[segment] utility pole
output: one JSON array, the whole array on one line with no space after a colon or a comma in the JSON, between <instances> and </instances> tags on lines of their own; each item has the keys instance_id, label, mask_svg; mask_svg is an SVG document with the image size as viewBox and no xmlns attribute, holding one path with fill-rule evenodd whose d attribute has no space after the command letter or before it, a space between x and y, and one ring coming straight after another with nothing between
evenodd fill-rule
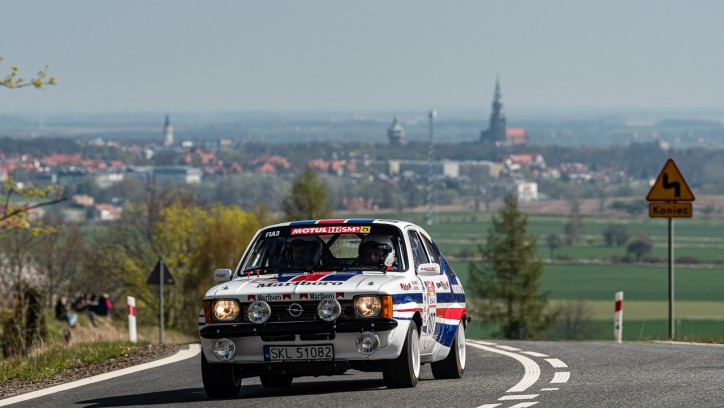
<instances>
[{"instance_id":1,"label":"utility pole","mask_svg":"<svg viewBox=\"0 0 724 408\"><path fill-rule=\"evenodd\" d=\"M429 125L428 156L427 161L428 173L427 177L426 198L426 224L431 225L435 223L435 179L433 166L434 150L433 140L434 128L434 120L437 115L436 110L432 110L428 113Z\"/></svg>"}]
</instances>

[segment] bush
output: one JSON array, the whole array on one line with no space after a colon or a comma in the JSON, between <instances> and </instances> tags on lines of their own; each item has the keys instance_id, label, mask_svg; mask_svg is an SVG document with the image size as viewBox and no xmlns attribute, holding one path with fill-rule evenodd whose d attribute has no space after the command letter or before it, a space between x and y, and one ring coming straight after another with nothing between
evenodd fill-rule
<instances>
[{"instance_id":1,"label":"bush","mask_svg":"<svg viewBox=\"0 0 724 408\"><path fill-rule=\"evenodd\" d=\"M593 318L593 312L588 304L580 300L568 300L558 305L555 309L556 319L549 333L551 337L557 339L576 340L600 338L599 328L592 322Z\"/></svg>"}]
</instances>

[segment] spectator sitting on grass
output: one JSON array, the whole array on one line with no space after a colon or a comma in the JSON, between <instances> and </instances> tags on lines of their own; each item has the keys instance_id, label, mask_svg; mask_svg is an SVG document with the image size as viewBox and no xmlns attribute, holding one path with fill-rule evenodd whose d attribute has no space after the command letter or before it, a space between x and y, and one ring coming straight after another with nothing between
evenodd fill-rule
<instances>
[{"instance_id":1,"label":"spectator sitting on grass","mask_svg":"<svg viewBox=\"0 0 724 408\"><path fill-rule=\"evenodd\" d=\"M57 320L62 321L66 321L70 327L75 327L77 320L77 314L68 312L67 303L67 297L63 295L57 300L55 307L55 316Z\"/></svg>"}]
</instances>

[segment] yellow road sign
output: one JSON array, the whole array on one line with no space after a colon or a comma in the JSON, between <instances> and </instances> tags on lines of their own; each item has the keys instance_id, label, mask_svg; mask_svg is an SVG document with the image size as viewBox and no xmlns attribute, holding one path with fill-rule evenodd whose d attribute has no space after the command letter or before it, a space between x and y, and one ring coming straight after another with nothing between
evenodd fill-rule
<instances>
[{"instance_id":1,"label":"yellow road sign","mask_svg":"<svg viewBox=\"0 0 724 408\"><path fill-rule=\"evenodd\" d=\"M647 196L647 201L694 201L695 198L686 181L673 160L674 159L668 159Z\"/></svg>"},{"instance_id":2,"label":"yellow road sign","mask_svg":"<svg viewBox=\"0 0 724 408\"><path fill-rule=\"evenodd\" d=\"M688 202L679 203L673 202L667 202L665 203L649 203L649 216L652 218L691 218L693 214L693 208L692 203Z\"/></svg>"}]
</instances>

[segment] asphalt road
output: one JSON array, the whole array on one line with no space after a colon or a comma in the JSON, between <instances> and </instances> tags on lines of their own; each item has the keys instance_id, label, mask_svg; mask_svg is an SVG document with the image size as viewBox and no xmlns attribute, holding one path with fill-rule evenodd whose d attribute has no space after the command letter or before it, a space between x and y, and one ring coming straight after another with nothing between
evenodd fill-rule
<instances>
[{"instance_id":1,"label":"asphalt road","mask_svg":"<svg viewBox=\"0 0 724 408\"><path fill-rule=\"evenodd\" d=\"M433 380L429 365L423 366L420 383L413 389L385 389L381 374L356 372L336 377L305 377L296 379L289 389L266 389L255 379L244 379L239 397L229 400L209 400L204 393L201 381L199 355L182 361L51 394L10 405L16 407L269 407L456 407L515 408L531 407L724 407L724 347L684 344L577 342L514 342L504 341L486 342L468 341L466 371L462 380Z\"/></svg>"}]
</instances>

